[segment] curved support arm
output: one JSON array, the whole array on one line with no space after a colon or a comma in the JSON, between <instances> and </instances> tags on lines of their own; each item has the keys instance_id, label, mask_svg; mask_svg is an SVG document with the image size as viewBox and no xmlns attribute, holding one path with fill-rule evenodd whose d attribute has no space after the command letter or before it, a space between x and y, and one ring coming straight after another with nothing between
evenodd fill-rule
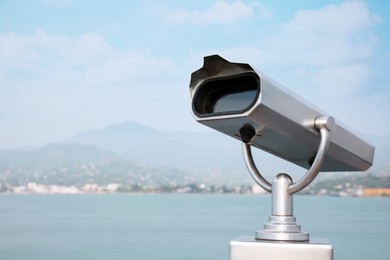
<instances>
[{"instance_id":1,"label":"curved support arm","mask_svg":"<svg viewBox=\"0 0 390 260\"><path fill-rule=\"evenodd\" d=\"M255 182L268 192L272 192L272 186L261 174L257 169L257 168L253 160L253 157L251 151L251 146L248 144L243 142L243 147L242 145L243 150L244 160L251 176L255 181Z\"/></svg>"},{"instance_id":2,"label":"curved support arm","mask_svg":"<svg viewBox=\"0 0 390 260\"><path fill-rule=\"evenodd\" d=\"M322 165L324 161L329 147L330 139L330 133L335 123L333 117L317 117L314 122L315 126L320 132L321 139L316 156L310 168L304 176L298 181L291 184L288 188L288 192L291 194L295 193L303 189L309 185L316 177L320 171ZM245 162L250 174L257 184L259 184L262 188L268 192L272 192L272 184L267 181L261 174L258 170L253 160L253 157L251 151L251 146L247 143L243 142L243 153Z\"/></svg>"},{"instance_id":3,"label":"curved support arm","mask_svg":"<svg viewBox=\"0 0 390 260\"><path fill-rule=\"evenodd\" d=\"M295 182L288 187L288 192L291 194L295 193L303 189L309 185L317 176L325 159L329 147L330 139L330 132L333 128L334 124L334 119L331 117L318 117L315 121L315 127L320 131L321 139L316 156L310 168L307 172L299 181Z\"/></svg>"}]
</instances>

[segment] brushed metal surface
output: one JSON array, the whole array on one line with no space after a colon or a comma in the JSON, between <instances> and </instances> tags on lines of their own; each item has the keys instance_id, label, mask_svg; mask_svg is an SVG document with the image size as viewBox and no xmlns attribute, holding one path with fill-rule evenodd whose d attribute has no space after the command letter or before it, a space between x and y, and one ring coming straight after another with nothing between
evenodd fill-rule
<instances>
[{"instance_id":1,"label":"brushed metal surface","mask_svg":"<svg viewBox=\"0 0 390 260\"><path fill-rule=\"evenodd\" d=\"M237 139L241 141L240 130L244 125L251 125L255 130L256 134L249 143L254 146L307 169L310 169L310 160L316 155L320 140L320 135L314 124L317 117L329 117L329 115L287 89L263 73L254 69L249 64L231 63L217 55L204 57L204 64L202 68L192 73L190 85L190 91L192 99L192 112L194 117L198 122ZM194 109L194 103L196 99L201 97L197 96L198 91L209 82L238 77L241 75L249 75L255 78L259 85L257 99L246 109L232 113L200 113ZM331 135L328 153L320 171L365 171L373 164L374 147L336 120Z\"/></svg>"}]
</instances>

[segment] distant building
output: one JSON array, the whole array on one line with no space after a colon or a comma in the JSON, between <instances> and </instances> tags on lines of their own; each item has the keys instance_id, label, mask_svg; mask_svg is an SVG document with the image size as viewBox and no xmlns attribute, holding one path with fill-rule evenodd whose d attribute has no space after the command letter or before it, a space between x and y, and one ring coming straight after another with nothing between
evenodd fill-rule
<instances>
[{"instance_id":1,"label":"distant building","mask_svg":"<svg viewBox=\"0 0 390 260\"><path fill-rule=\"evenodd\" d=\"M118 190L121 186L120 184L116 183L109 183L111 184L107 184L105 188L106 191L109 192L117 192Z\"/></svg>"},{"instance_id":2,"label":"distant building","mask_svg":"<svg viewBox=\"0 0 390 260\"><path fill-rule=\"evenodd\" d=\"M33 183L35 182L31 182L27 184L27 192L30 193L34 193L43 194L48 193L49 190L47 186L41 184Z\"/></svg>"},{"instance_id":3,"label":"distant building","mask_svg":"<svg viewBox=\"0 0 390 260\"><path fill-rule=\"evenodd\" d=\"M364 188L363 191L363 196L390 196L390 188Z\"/></svg>"},{"instance_id":4,"label":"distant building","mask_svg":"<svg viewBox=\"0 0 390 260\"><path fill-rule=\"evenodd\" d=\"M86 184L82 187L82 191L86 192L87 193L94 193L98 192L100 188L98 184L92 183L88 183L90 184Z\"/></svg>"},{"instance_id":5,"label":"distant building","mask_svg":"<svg viewBox=\"0 0 390 260\"><path fill-rule=\"evenodd\" d=\"M266 191L261 187L257 184L253 184L252 187L252 193L255 194L267 194L267 191Z\"/></svg>"}]
</instances>

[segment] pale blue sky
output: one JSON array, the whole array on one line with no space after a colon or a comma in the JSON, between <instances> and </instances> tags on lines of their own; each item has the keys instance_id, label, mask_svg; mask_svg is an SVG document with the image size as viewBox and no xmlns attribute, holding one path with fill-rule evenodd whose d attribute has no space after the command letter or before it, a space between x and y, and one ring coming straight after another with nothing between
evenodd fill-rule
<instances>
[{"instance_id":1,"label":"pale blue sky","mask_svg":"<svg viewBox=\"0 0 390 260\"><path fill-rule=\"evenodd\" d=\"M390 134L390 81L389 77L390 59L390 1L288 1L211 1L102 1L80 0L0 0L0 148L9 148L35 146L64 139L78 132L132 120L160 129L168 130L205 131L205 127L197 124L190 115L190 103L188 87L190 73L201 66L205 55L219 54L231 61L248 63L261 70L363 135L381 135Z\"/></svg>"}]
</instances>

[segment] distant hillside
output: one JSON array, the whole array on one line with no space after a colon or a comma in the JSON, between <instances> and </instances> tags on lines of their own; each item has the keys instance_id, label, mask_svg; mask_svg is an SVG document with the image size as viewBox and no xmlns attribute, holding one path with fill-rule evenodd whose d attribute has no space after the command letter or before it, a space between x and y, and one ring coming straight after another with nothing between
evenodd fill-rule
<instances>
[{"instance_id":1,"label":"distant hillside","mask_svg":"<svg viewBox=\"0 0 390 260\"><path fill-rule=\"evenodd\" d=\"M72 144L51 144L36 150L0 150L0 164L2 167L15 168L33 171L46 171L55 168L67 167L67 166L89 161L110 160L116 160L120 158L113 153L96 147L92 145Z\"/></svg>"},{"instance_id":2,"label":"distant hillside","mask_svg":"<svg viewBox=\"0 0 390 260\"><path fill-rule=\"evenodd\" d=\"M239 141L220 133L213 131L202 133L178 132L171 132L161 131L132 122L127 122L120 124L112 125L105 128L82 133L68 140L71 142L91 144L115 153L129 160L149 165L162 165L189 170L194 169L218 169L221 171L247 171L242 157L241 144ZM283 171L296 175L305 173L304 169L283 161L257 149L254 149L255 160L258 164L260 170L266 175L275 175L275 173ZM385 136L370 137L370 141L376 146L374 165L370 171L386 172L390 162L390 135ZM334 175L342 175L342 173L335 173Z\"/></svg>"},{"instance_id":3,"label":"distant hillside","mask_svg":"<svg viewBox=\"0 0 390 260\"><path fill-rule=\"evenodd\" d=\"M91 144L100 148L113 152L126 159L143 164L160 166L162 165L177 168L221 168L225 169L238 168L242 167L241 147L239 142L218 133L212 133L170 132L158 130L132 122L125 122L125 123L109 126L105 128L86 132L76 135L67 141L71 143L78 143Z\"/></svg>"},{"instance_id":4,"label":"distant hillside","mask_svg":"<svg viewBox=\"0 0 390 260\"><path fill-rule=\"evenodd\" d=\"M80 185L84 183L91 183L106 184L112 182L117 182L144 185L155 185L171 183L200 183L234 185L254 183L247 171L242 155L240 142L229 137L214 131L202 133L178 132L170 132L158 130L132 122L126 122L121 124L113 125L104 128L81 133L61 143L48 145L36 150L0 151L0 182L16 185L20 183L33 182L69 185ZM286 172L292 175L295 180L304 174L306 170L281 160L257 149L253 149L254 158L259 169L269 180L279 172ZM367 172L372 176L390 176L389 156L390 144L390 136L370 138L376 147L374 166ZM341 178L347 176L365 177L367 173L357 173L321 173L316 181L332 178Z\"/></svg>"},{"instance_id":5,"label":"distant hillside","mask_svg":"<svg viewBox=\"0 0 390 260\"><path fill-rule=\"evenodd\" d=\"M110 183L130 184L143 186L167 184L171 182L180 183L187 183L193 180L184 172L176 169L164 168L156 168L137 165L121 158L113 153L91 145L71 144L52 144L37 150L19 151L0 151L0 184L10 185L14 186L21 185L25 185L30 182L35 182L41 184L50 184L72 186L70 185L82 186L89 183L95 183L101 185L106 185Z\"/></svg>"}]
</instances>

